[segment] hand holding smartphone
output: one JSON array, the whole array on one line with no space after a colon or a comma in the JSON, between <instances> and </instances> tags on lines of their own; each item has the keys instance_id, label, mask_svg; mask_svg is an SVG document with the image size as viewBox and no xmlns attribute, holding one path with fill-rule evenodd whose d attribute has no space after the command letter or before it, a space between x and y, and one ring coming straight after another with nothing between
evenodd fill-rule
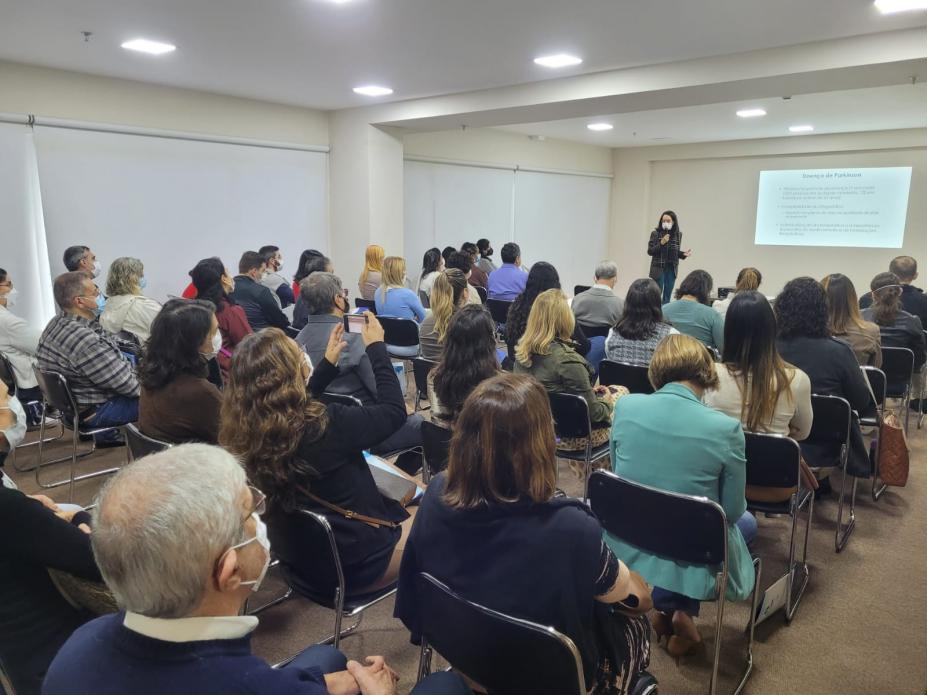
<instances>
[{"instance_id":1,"label":"hand holding smartphone","mask_svg":"<svg viewBox=\"0 0 927 695\"><path fill-rule=\"evenodd\" d=\"M343 316L344 330L346 333L361 334L368 321L366 314L347 314Z\"/></svg>"}]
</instances>

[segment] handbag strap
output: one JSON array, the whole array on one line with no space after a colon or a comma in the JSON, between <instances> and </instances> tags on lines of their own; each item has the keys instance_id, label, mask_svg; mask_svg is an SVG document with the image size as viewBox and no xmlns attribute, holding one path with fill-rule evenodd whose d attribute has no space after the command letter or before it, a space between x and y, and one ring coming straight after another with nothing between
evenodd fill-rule
<instances>
[{"instance_id":1,"label":"handbag strap","mask_svg":"<svg viewBox=\"0 0 927 695\"><path fill-rule=\"evenodd\" d=\"M384 520L357 513L334 504L323 499L309 492L304 490L304 494L309 498L324 507L348 519L362 522L377 528L384 526L388 528L395 528L401 525L397 522Z\"/></svg>"}]
</instances>

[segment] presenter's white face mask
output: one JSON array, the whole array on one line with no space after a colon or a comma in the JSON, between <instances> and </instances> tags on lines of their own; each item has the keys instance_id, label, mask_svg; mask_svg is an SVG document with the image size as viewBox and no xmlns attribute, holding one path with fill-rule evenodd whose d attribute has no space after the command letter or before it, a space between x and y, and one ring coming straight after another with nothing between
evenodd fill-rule
<instances>
[{"instance_id":1,"label":"presenter's white face mask","mask_svg":"<svg viewBox=\"0 0 927 695\"><path fill-rule=\"evenodd\" d=\"M673 224L669 222L663 222L662 225L663 230L668 231L672 230Z\"/></svg>"}]
</instances>

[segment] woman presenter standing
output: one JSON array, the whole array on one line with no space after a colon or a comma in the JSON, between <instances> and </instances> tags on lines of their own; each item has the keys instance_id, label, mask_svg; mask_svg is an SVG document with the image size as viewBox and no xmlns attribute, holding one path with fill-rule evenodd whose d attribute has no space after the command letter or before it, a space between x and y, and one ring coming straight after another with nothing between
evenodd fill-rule
<instances>
[{"instance_id":1,"label":"woman presenter standing","mask_svg":"<svg viewBox=\"0 0 927 695\"><path fill-rule=\"evenodd\" d=\"M688 258L691 254L691 249L681 250L681 233L675 212L668 210L663 213L656 228L651 232L647 248L647 252L651 259L649 276L658 283L662 292L662 303L666 304L672 300L672 294L677 275L679 260Z\"/></svg>"}]
</instances>

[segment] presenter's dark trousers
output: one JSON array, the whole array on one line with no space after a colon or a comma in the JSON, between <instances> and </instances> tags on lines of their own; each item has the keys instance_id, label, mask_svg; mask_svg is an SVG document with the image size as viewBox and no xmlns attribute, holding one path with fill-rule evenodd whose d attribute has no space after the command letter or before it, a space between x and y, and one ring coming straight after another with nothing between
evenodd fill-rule
<instances>
[{"instance_id":1,"label":"presenter's dark trousers","mask_svg":"<svg viewBox=\"0 0 927 695\"><path fill-rule=\"evenodd\" d=\"M674 267L669 265L663 267L663 270L658 282L662 292L662 300L663 304L669 303L672 299L672 295L676 279L676 271Z\"/></svg>"}]
</instances>

